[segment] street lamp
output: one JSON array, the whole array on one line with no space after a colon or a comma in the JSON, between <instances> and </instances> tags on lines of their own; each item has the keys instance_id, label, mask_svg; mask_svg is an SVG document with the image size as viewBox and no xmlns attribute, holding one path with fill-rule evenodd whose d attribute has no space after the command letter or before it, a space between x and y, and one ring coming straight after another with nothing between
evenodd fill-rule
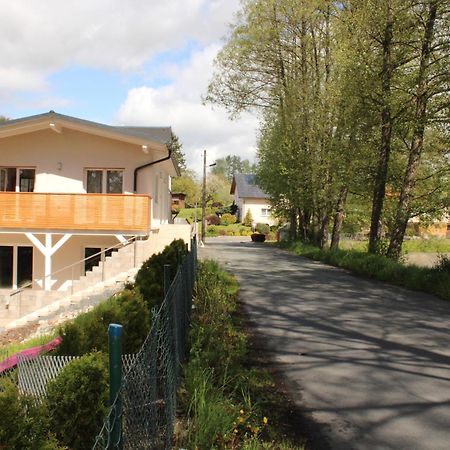
<instances>
[{"instance_id":1,"label":"street lamp","mask_svg":"<svg viewBox=\"0 0 450 450\"><path fill-rule=\"evenodd\" d=\"M201 241L201 245L204 245L205 241L206 223L205 210L206 212L206 166L207 168L206 161L206 150L204 150L203 161L203 178L202 201L202 218ZM211 164L207 167L211 167L216 165L216 163Z\"/></svg>"}]
</instances>

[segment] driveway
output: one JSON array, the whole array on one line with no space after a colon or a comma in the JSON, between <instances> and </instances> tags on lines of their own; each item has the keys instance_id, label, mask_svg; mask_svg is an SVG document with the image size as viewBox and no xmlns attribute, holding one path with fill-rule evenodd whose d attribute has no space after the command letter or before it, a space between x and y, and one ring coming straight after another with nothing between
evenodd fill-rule
<instances>
[{"instance_id":1,"label":"driveway","mask_svg":"<svg viewBox=\"0 0 450 450\"><path fill-rule=\"evenodd\" d=\"M236 275L241 285L241 297L256 329L267 338L268 354L282 369L293 397L304 413L320 424L332 449L361 449L450 450L450 303L431 296L352 276L346 271L296 256L264 244L254 244L242 238L208 238L205 247L200 250L200 256L219 260Z\"/></svg>"}]
</instances>

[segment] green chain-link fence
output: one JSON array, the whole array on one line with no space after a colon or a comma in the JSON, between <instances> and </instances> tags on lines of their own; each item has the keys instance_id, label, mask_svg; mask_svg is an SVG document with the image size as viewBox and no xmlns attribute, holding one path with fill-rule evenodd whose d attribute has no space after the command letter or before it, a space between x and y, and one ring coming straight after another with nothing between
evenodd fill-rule
<instances>
[{"instance_id":1,"label":"green chain-link fence","mask_svg":"<svg viewBox=\"0 0 450 450\"><path fill-rule=\"evenodd\" d=\"M130 450L171 448L176 408L176 393L180 377L180 364L185 360L187 336L192 305L192 299L196 270L196 243L194 239L191 243L191 251L184 258L173 281L168 289L164 300L159 309L153 311L151 329L142 347L136 356L134 363L124 377L117 396L110 409L100 433L96 439L93 450L108 450L123 449ZM121 430L118 434L117 429Z\"/></svg>"}]
</instances>

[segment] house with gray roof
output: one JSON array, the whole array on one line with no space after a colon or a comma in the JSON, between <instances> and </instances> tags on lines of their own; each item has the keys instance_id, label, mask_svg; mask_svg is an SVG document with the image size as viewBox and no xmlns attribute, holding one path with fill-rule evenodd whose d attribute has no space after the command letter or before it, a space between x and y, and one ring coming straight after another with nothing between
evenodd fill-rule
<instances>
[{"instance_id":1,"label":"house with gray roof","mask_svg":"<svg viewBox=\"0 0 450 450\"><path fill-rule=\"evenodd\" d=\"M276 224L276 219L271 215L270 210L271 206L270 202L270 198L268 194L264 192L258 184L256 175L252 174L246 174L236 173L233 177L230 193L235 196L235 202L238 208L238 220L243 221L249 210L251 214L253 223L263 223L271 225Z\"/></svg>"},{"instance_id":2,"label":"house with gray roof","mask_svg":"<svg viewBox=\"0 0 450 450\"><path fill-rule=\"evenodd\" d=\"M35 291L75 291L78 282L92 270L91 281L97 283L109 277L118 277L112 272L131 270L141 260L160 250L175 238L182 237L188 243L190 236L189 225L175 225L171 223L171 178L180 173L168 145L171 137L171 127L112 126L51 112L7 121L0 124L0 313L3 294L10 299L10 292L25 286L30 287L23 294Z\"/></svg>"}]
</instances>

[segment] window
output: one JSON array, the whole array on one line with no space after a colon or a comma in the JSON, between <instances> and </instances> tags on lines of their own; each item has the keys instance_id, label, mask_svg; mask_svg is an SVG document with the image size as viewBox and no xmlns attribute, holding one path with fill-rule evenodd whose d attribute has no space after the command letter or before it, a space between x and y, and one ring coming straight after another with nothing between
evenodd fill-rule
<instances>
[{"instance_id":1,"label":"window","mask_svg":"<svg viewBox=\"0 0 450 450\"><path fill-rule=\"evenodd\" d=\"M261 215L262 217L266 217L269 216L269 209L267 208L262 208L261 211Z\"/></svg>"},{"instance_id":2,"label":"window","mask_svg":"<svg viewBox=\"0 0 450 450\"><path fill-rule=\"evenodd\" d=\"M87 169L86 174L86 189L87 193L104 193L119 194L123 193L123 169Z\"/></svg>"},{"instance_id":3,"label":"window","mask_svg":"<svg viewBox=\"0 0 450 450\"><path fill-rule=\"evenodd\" d=\"M33 277L33 248L25 246L0 246L0 288L15 288L23 286L31 282Z\"/></svg>"},{"instance_id":4,"label":"window","mask_svg":"<svg viewBox=\"0 0 450 450\"><path fill-rule=\"evenodd\" d=\"M35 176L35 169L31 168L5 167L0 167L0 191L13 192L34 192Z\"/></svg>"}]
</instances>

